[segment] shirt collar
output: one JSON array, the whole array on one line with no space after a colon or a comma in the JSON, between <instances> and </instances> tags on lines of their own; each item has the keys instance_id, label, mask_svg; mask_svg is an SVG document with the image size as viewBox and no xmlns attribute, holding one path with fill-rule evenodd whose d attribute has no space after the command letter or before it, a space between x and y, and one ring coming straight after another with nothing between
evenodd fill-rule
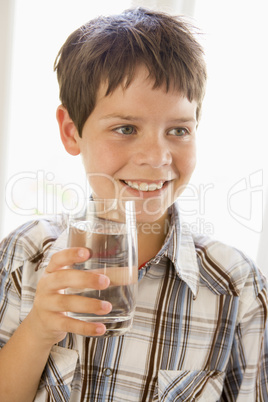
<instances>
[{"instance_id":1,"label":"shirt collar","mask_svg":"<svg viewBox=\"0 0 268 402\"><path fill-rule=\"evenodd\" d=\"M188 285L192 292L195 298L197 296L199 285L200 275L196 252L195 246L192 234L185 224L180 220L178 204L174 203L171 208L171 227L173 227L173 234L170 238L167 254L168 257L173 263L178 276Z\"/></svg>"},{"instance_id":2,"label":"shirt collar","mask_svg":"<svg viewBox=\"0 0 268 402\"><path fill-rule=\"evenodd\" d=\"M152 264L158 264L163 256L167 256L173 264L177 274L189 287L195 297L197 296L199 284L199 267L198 265L195 247L192 235L185 225L182 224L179 215L179 208L177 203L175 203L169 208L170 220L169 230L164 243L157 255L145 264L139 271L139 281L146 273Z\"/></svg>"}]
</instances>

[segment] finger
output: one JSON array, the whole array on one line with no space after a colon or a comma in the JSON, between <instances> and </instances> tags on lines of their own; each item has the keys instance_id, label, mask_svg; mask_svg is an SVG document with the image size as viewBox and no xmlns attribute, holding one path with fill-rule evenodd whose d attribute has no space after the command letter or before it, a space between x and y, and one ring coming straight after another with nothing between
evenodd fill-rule
<instances>
[{"instance_id":1,"label":"finger","mask_svg":"<svg viewBox=\"0 0 268 402\"><path fill-rule=\"evenodd\" d=\"M138 271L137 267L131 267L133 268L126 266L128 267L110 267L105 269L105 274L109 277L111 286L123 286L138 282Z\"/></svg>"},{"instance_id":2,"label":"finger","mask_svg":"<svg viewBox=\"0 0 268 402\"><path fill-rule=\"evenodd\" d=\"M77 319L72 318L65 315L61 315L59 318L57 312L57 319L59 330L65 332L71 333L75 333L84 336L101 336L105 334L106 330L106 328L104 324L100 323L96 323L88 322Z\"/></svg>"},{"instance_id":3,"label":"finger","mask_svg":"<svg viewBox=\"0 0 268 402\"><path fill-rule=\"evenodd\" d=\"M108 314L112 310L112 306L110 302L82 296L80 295L66 295L56 294L51 296L49 302L44 307L49 310L55 312L68 312L90 314L103 315Z\"/></svg>"},{"instance_id":4,"label":"finger","mask_svg":"<svg viewBox=\"0 0 268 402\"><path fill-rule=\"evenodd\" d=\"M67 289L68 288L77 289L79 290L89 288L98 290L102 290L107 288L110 283L110 279L106 275L98 274L94 272L81 270L69 269L63 269L55 272L50 273L43 281L42 286L43 291L48 290L46 291L50 292Z\"/></svg>"},{"instance_id":5,"label":"finger","mask_svg":"<svg viewBox=\"0 0 268 402\"><path fill-rule=\"evenodd\" d=\"M53 254L49 263L46 269L46 273L51 273L56 271L59 269L63 268L63 267L72 265L76 263L83 262L89 259L90 257L90 252L88 248L72 247L74 248L70 248L62 250Z\"/></svg>"}]
</instances>

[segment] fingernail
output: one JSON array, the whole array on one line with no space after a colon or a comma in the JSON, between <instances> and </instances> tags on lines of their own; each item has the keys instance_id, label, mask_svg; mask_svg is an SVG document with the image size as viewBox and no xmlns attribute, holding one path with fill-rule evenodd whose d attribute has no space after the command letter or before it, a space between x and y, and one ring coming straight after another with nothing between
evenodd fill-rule
<instances>
[{"instance_id":1,"label":"fingernail","mask_svg":"<svg viewBox=\"0 0 268 402\"><path fill-rule=\"evenodd\" d=\"M78 252L78 256L81 258L85 258L89 256L89 251L85 249L80 249Z\"/></svg>"},{"instance_id":2,"label":"fingernail","mask_svg":"<svg viewBox=\"0 0 268 402\"><path fill-rule=\"evenodd\" d=\"M106 327L103 325L97 325L95 328L95 333L99 335L104 334L106 331Z\"/></svg>"},{"instance_id":3,"label":"fingernail","mask_svg":"<svg viewBox=\"0 0 268 402\"><path fill-rule=\"evenodd\" d=\"M105 311L110 310L111 308L111 304L110 302L102 301L101 302L101 309Z\"/></svg>"},{"instance_id":4,"label":"fingernail","mask_svg":"<svg viewBox=\"0 0 268 402\"><path fill-rule=\"evenodd\" d=\"M109 282L109 281L108 277L104 275L100 275L99 278L99 284L102 286L108 286Z\"/></svg>"}]
</instances>

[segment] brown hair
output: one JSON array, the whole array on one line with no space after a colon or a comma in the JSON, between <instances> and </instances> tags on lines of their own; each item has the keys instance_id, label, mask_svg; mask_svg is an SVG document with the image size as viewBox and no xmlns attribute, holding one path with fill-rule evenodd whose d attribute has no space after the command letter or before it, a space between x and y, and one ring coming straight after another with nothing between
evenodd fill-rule
<instances>
[{"instance_id":1,"label":"brown hair","mask_svg":"<svg viewBox=\"0 0 268 402\"><path fill-rule=\"evenodd\" d=\"M193 27L181 17L174 17L164 13L140 8L125 10L122 14L105 17L99 17L90 21L72 33L60 50L56 59L54 67L57 73L60 90L60 98L63 105L68 111L81 137L83 127L88 117L95 107L96 96L100 83L107 80L108 86L106 96L121 84L127 87L131 82L134 76L136 66L142 64L146 66L149 72L149 77L153 79L155 88L165 85L167 92L171 85L178 90L191 101L196 100L198 105L197 110L197 121L200 117L201 106L204 95L207 76L202 47L195 38Z\"/></svg>"}]
</instances>

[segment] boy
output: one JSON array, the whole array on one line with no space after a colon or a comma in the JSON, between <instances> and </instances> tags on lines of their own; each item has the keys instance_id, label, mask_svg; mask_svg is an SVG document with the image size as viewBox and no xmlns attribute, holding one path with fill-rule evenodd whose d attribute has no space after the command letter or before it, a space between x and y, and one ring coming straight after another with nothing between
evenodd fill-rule
<instances>
[{"instance_id":1,"label":"boy","mask_svg":"<svg viewBox=\"0 0 268 402\"><path fill-rule=\"evenodd\" d=\"M1 249L0 360L0 389L1 401L186 401L268 401L267 292L266 281L253 263L240 252L203 236L194 236L181 226L176 201L190 178L195 166L195 136L205 89L206 71L202 50L187 24L182 19L139 8L127 11L120 15L95 19L74 32L62 47L55 65L58 77L62 105L56 110L62 142L71 155L81 154L94 198L131 198L136 201L139 253L139 285L137 306L132 330L123 336L106 338L104 324L84 322L67 317L66 312L92 312L99 315L109 313L111 304L63 293L67 287L104 289L110 285L107 276L62 268L90 258L90 251L78 248L66 249L63 242L66 226L64 220L43 219L24 225L3 241Z\"/></svg>"}]
</instances>

